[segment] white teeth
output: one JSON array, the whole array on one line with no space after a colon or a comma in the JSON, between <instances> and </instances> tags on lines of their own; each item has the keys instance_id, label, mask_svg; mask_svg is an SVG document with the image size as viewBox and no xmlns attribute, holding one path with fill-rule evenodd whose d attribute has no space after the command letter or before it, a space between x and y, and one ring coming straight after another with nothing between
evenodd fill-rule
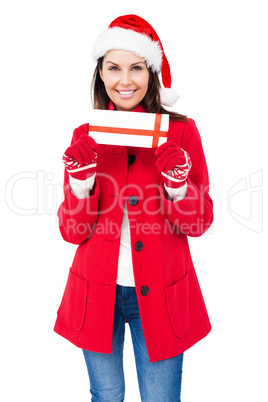
<instances>
[{"instance_id":1,"label":"white teeth","mask_svg":"<svg viewBox=\"0 0 268 402\"><path fill-rule=\"evenodd\" d=\"M120 94L127 95L134 93L134 89L133 91L118 91Z\"/></svg>"}]
</instances>

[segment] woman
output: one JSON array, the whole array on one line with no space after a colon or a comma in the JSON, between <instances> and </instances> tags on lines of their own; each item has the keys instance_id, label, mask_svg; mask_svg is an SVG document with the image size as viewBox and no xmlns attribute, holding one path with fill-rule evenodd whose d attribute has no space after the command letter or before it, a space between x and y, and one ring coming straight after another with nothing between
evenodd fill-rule
<instances>
[{"instance_id":1,"label":"woman","mask_svg":"<svg viewBox=\"0 0 268 402\"><path fill-rule=\"evenodd\" d=\"M99 145L88 135L89 125L85 124L74 130L71 146L65 151L64 160L66 166L64 188L65 198L59 209L59 224L63 238L67 241L79 245L71 268L55 326L55 331L83 350L89 376L92 401L123 401L125 392L123 366L123 350L125 323L129 323L133 344L140 392L142 401L180 401L183 352L208 334L211 326L189 251L187 236L201 236L209 227L213 221L212 202L208 192L209 187L206 163L199 133L193 120L179 114L167 112L162 105L171 105L177 100L171 88L170 69L160 41L155 31L146 21L135 15L118 17L98 38L92 54L98 63L93 78L94 108L137 113L169 113L170 122L167 141L156 149L106 145ZM164 88L161 87L158 75L160 71Z\"/></svg>"}]
</instances>

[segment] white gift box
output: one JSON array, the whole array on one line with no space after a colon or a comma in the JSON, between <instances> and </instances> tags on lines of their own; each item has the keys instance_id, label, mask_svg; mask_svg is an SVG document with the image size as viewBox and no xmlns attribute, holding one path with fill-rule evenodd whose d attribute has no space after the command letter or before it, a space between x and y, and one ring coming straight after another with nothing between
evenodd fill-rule
<instances>
[{"instance_id":1,"label":"white gift box","mask_svg":"<svg viewBox=\"0 0 268 402\"><path fill-rule=\"evenodd\" d=\"M90 111L89 128L89 135L99 144L104 144L130 146L151 148L155 148L167 141L167 137L169 124L169 114L161 114L134 112L115 111L94 109Z\"/></svg>"}]
</instances>

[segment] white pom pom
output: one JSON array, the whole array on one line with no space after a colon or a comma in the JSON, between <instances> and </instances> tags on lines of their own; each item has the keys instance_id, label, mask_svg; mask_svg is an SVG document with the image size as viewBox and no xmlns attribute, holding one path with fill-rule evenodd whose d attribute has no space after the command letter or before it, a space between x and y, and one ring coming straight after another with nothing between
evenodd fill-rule
<instances>
[{"instance_id":1,"label":"white pom pom","mask_svg":"<svg viewBox=\"0 0 268 402\"><path fill-rule=\"evenodd\" d=\"M161 104L165 106L171 106L176 103L176 102L179 98L179 96L173 89L169 88L161 88L160 90Z\"/></svg>"}]
</instances>

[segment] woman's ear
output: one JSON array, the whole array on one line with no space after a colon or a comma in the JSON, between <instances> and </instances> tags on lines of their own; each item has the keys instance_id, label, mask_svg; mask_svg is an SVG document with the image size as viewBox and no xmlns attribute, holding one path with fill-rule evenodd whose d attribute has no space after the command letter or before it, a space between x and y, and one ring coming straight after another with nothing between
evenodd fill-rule
<instances>
[{"instance_id":1,"label":"woman's ear","mask_svg":"<svg viewBox=\"0 0 268 402\"><path fill-rule=\"evenodd\" d=\"M103 75L102 70L99 66L99 74L103 82Z\"/></svg>"}]
</instances>

